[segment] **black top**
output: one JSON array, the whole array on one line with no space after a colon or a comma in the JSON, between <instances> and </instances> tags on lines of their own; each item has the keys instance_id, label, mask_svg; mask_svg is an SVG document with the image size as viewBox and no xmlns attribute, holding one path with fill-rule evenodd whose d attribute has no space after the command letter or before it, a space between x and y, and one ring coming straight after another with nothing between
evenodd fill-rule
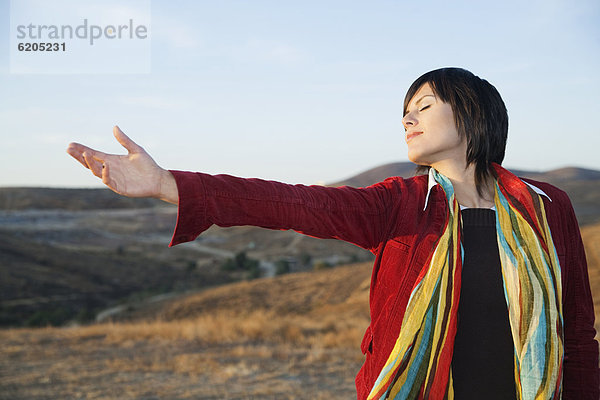
<instances>
[{"instance_id":1,"label":"black top","mask_svg":"<svg viewBox=\"0 0 600 400\"><path fill-rule=\"evenodd\" d=\"M461 290L458 312L458 323L452 363L455 400L474 399L516 399L516 393L514 375L514 349L508 316L508 310L504 293L495 222L495 211L491 209L474 208L461 210L463 224L462 239L464 251Z\"/></svg>"}]
</instances>

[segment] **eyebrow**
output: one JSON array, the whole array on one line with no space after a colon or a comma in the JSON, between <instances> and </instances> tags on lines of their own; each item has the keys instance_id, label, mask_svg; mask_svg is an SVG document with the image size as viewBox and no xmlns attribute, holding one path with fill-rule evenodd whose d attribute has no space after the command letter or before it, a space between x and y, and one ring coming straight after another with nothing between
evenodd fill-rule
<instances>
[{"instance_id":1,"label":"eyebrow","mask_svg":"<svg viewBox=\"0 0 600 400\"><path fill-rule=\"evenodd\" d=\"M419 104L424 98L430 96L435 98L435 95L431 94L426 94L422 96L415 102L415 104Z\"/></svg>"}]
</instances>

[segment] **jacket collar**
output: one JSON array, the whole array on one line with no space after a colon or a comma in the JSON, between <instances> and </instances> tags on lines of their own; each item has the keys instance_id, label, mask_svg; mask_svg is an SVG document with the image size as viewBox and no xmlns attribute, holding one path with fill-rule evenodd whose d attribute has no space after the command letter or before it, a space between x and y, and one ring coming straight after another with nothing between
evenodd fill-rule
<instances>
[{"instance_id":1,"label":"jacket collar","mask_svg":"<svg viewBox=\"0 0 600 400\"><path fill-rule=\"evenodd\" d=\"M504 180L515 181L521 182L527 185L538 194L547 197L551 201L553 200L542 190L534 185L522 180L511 173L507 170L501 167L497 164L493 164L497 172L499 172ZM429 198L432 188L439 184L434 177L432 168L429 168L427 193L424 207L423 212L427 207Z\"/></svg>"}]
</instances>

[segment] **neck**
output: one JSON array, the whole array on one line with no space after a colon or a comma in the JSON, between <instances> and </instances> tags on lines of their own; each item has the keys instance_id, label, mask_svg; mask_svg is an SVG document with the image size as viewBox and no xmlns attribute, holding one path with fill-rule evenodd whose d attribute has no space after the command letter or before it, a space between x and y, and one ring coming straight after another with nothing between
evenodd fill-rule
<instances>
[{"instance_id":1,"label":"neck","mask_svg":"<svg viewBox=\"0 0 600 400\"><path fill-rule=\"evenodd\" d=\"M453 163L449 164L440 164L432 165L436 170L448 178L452 183L457 201L460 205L471 208L491 208L494 204L494 188L490 179L483 186L480 195L475 182L475 165L471 164L467 168L466 161L461 165Z\"/></svg>"}]
</instances>

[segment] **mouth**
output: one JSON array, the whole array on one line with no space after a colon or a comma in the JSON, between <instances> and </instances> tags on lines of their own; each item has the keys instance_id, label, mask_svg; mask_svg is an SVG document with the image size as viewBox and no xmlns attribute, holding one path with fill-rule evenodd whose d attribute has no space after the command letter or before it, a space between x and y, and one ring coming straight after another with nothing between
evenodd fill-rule
<instances>
[{"instance_id":1,"label":"mouth","mask_svg":"<svg viewBox=\"0 0 600 400\"><path fill-rule=\"evenodd\" d=\"M423 133L424 132L409 132L411 133L407 133L406 137L406 141L407 143L412 139L417 136Z\"/></svg>"}]
</instances>

